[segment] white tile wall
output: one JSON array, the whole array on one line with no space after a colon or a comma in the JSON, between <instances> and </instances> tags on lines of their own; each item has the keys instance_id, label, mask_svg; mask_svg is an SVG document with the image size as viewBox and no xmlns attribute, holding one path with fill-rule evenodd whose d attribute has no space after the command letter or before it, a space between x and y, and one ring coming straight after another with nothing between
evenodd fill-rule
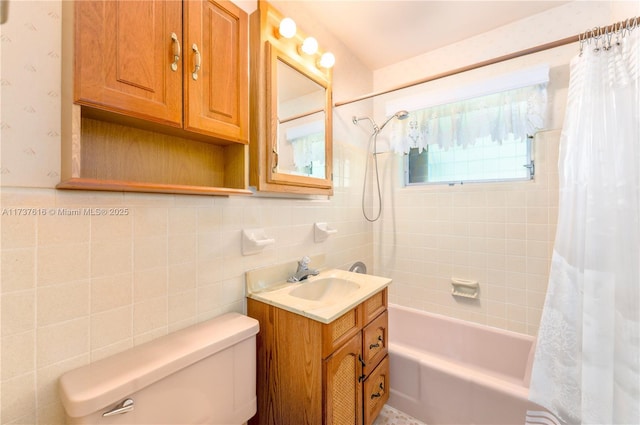
<instances>
[{"instance_id":1,"label":"white tile wall","mask_svg":"<svg viewBox=\"0 0 640 425\"><path fill-rule=\"evenodd\" d=\"M1 337L0 424L62 424L64 412L58 400L57 379L66 371L227 311L244 311L244 271L308 255L325 253L328 266L347 268L356 260L372 264L372 227L363 222L354 201L360 194L365 157L363 147L365 142L353 137L354 126L340 125L350 121L350 115L334 114L335 195L329 200L272 199L261 197L216 198L196 196L60 191L53 189L60 176L60 120L59 89L60 1L11 1L9 22L0 26L2 55L2 124L0 209L7 213L0 216L1 283L0 290ZM344 59L337 64L334 91L337 97L371 91L371 75L335 40L316 29L315 34ZM255 256L241 256L240 229L262 227L277 243ZM72 210L99 206L128 208L128 215L114 216L62 215L58 209ZM313 240L313 222L326 220L339 234L318 245ZM38 215L9 215L17 208L38 208Z\"/></svg>"},{"instance_id":2,"label":"white tile wall","mask_svg":"<svg viewBox=\"0 0 640 425\"><path fill-rule=\"evenodd\" d=\"M382 163L385 206L382 221L374 226L374 256L375 273L393 278L394 283L390 288L390 301L413 307L533 335L537 333L545 295L557 217L558 181L557 166L559 133L553 131L540 134L535 143L536 178L534 182L427 186L403 188L402 159L386 154L377 156ZM374 72L374 86L380 90L573 35L593 27L606 25L638 15L638 2L571 2L554 9ZM484 79L501 73L545 63L550 65L548 129L562 128L569 76L569 61L579 52L576 44L550 50L433 82L414 89L427 95L430 89L443 89ZM480 284L480 300L470 300L451 297L451 277L477 280ZM387 101L397 102L407 92L403 91L377 98L374 109L382 115Z\"/></svg>"},{"instance_id":3,"label":"white tile wall","mask_svg":"<svg viewBox=\"0 0 640 425\"><path fill-rule=\"evenodd\" d=\"M7 211L17 208L35 206L49 210L91 205L112 205L130 207L130 214L122 217L34 216L2 216L2 417L3 423L30 421L35 414L41 424L50 419L47 415L62 412L49 404L58 402L54 382L63 371L119 351L169 332L229 311L244 311L244 270L297 258L304 254L326 253L328 265L345 268L359 259L371 264L372 233L364 226L351 225L360 221L359 210L346 208L344 214L334 213L342 207L333 201L325 201L310 209L306 201L244 198L218 199L168 195L141 202L144 197L120 194L116 203L112 194L88 193L67 193L46 189L6 188L2 190L2 208ZM240 229L257 225L262 227L278 241L261 255L242 257L240 247ZM313 222L323 216L340 232L322 244L313 243ZM354 148L342 150L356 163L363 153ZM248 209L258 210L255 217L237 219L237 214ZM44 202L32 203L33 196L51 192ZM36 388L43 397L34 397ZM292 223L299 233L291 233Z\"/></svg>"},{"instance_id":4,"label":"white tile wall","mask_svg":"<svg viewBox=\"0 0 640 425\"><path fill-rule=\"evenodd\" d=\"M395 280L390 290L390 300L400 304L529 334L536 334L546 288L550 255L552 250L557 210L557 186L548 184L550 175L555 180L559 131L540 132L534 142L536 157L536 180L524 182L456 185L434 185L396 189L394 196L387 198L383 221L376 226L374 250L376 273L391 276ZM452 277L479 281L480 285L480 297L477 301L451 297L451 282Z\"/></svg>"}]
</instances>

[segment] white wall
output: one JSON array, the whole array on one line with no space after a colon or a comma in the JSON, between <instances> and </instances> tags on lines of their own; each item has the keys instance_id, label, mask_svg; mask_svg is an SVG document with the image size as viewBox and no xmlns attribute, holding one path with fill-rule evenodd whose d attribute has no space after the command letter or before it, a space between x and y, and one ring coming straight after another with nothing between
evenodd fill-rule
<instances>
[{"instance_id":1,"label":"white wall","mask_svg":"<svg viewBox=\"0 0 640 425\"><path fill-rule=\"evenodd\" d=\"M389 153L379 155L383 175L385 208L382 220L374 226L374 255L375 273L393 278L390 294L390 301L413 307L533 335L537 332L545 295L557 216L558 189L557 185L558 131L540 133L534 143L536 170L536 181L498 184L437 185L403 188L402 158ZM374 72L375 90L380 90L574 35L596 26L602 26L637 15L640 11L640 2L600 2L576 1L480 35ZM576 43L562 47L472 71L378 98L375 105L376 116L385 116L385 103L403 97L423 90L427 97L429 89L440 89L478 81L505 72L543 63L550 64L549 103L551 118L547 129L561 129L567 93L570 61L579 51ZM477 280L480 284L480 299L472 301L451 297L451 277ZM384 133L380 138L384 147Z\"/></svg>"},{"instance_id":2,"label":"white wall","mask_svg":"<svg viewBox=\"0 0 640 425\"><path fill-rule=\"evenodd\" d=\"M1 216L1 362L0 423L63 423L55 382L64 371L220 314L244 309L244 271L291 260L307 255L326 254L327 266L347 268L355 261L364 261L371 266L373 234L370 225L361 218L359 207L364 161L363 142L358 138L347 111L335 112L334 159L335 196L327 200L300 200L257 197L218 197L72 191L54 190L60 174L60 56L61 22L60 1L11 1L9 21L0 27L2 56L1 210L9 212L22 207L48 210L61 208L128 207L129 215L113 217L64 216L56 215ZM317 24L308 24L292 10L291 16L336 54L334 94L340 98L372 90L372 74ZM260 255L241 256L240 229L262 227L277 241ZM313 242L313 222L326 221L339 232L320 245Z\"/></svg>"}]
</instances>

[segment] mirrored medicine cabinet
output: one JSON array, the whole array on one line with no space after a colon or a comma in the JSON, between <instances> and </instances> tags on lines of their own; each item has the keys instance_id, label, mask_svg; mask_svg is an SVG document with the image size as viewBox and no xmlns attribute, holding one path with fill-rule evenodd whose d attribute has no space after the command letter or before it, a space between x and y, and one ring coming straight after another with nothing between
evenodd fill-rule
<instances>
[{"instance_id":1,"label":"mirrored medicine cabinet","mask_svg":"<svg viewBox=\"0 0 640 425\"><path fill-rule=\"evenodd\" d=\"M258 1L258 9L251 17L251 109L252 113L250 159L250 184L260 192L274 192L294 194L329 195L333 193L332 172L331 70L320 67L316 64L317 55L307 55L298 49L305 37L300 31L292 38L278 37L278 26L284 17L267 2Z\"/></svg>"}]
</instances>

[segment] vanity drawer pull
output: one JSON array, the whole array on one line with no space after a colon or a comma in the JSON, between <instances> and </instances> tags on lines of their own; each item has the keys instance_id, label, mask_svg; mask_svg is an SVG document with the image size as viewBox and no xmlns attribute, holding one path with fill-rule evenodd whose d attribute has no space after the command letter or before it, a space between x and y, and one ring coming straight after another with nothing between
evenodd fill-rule
<instances>
[{"instance_id":1,"label":"vanity drawer pull","mask_svg":"<svg viewBox=\"0 0 640 425\"><path fill-rule=\"evenodd\" d=\"M383 383L380 383L379 387L379 391L376 393L372 393L370 397L372 399L379 398L380 396L381 398L384 393L384 387Z\"/></svg>"},{"instance_id":2,"label":"vanity drawer pull","mask_svg":"<svg viewBox=\"0 0 640 425\"><path fill-rule=\"evenodd\" d=\"M383 339L382 335L379 335L377 339L378 342L374 343L376 344L370 344L369 347L370 350L373 349L381 347L381 346L383 343Z\"/></svg>"}]
</instances>

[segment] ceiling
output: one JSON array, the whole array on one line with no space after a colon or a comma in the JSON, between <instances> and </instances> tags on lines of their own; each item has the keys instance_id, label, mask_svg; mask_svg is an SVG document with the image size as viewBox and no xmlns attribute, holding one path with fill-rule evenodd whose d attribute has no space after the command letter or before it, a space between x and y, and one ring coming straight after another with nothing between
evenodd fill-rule
<instances>
[{"instance_id":1,"label":"ceiling","mask_svg":"<svg viewBox=\"0 0 640 425\"><path fill-rule=\"evenodd\" d=\"M476 35L563 4L569 1L477 1L377 0L295 0L296 7L305 11L316 20L321 21L326 28L339 39L372 71ZM288 3L284 0L276 3Z\"/></svg>"}]
</instances>

